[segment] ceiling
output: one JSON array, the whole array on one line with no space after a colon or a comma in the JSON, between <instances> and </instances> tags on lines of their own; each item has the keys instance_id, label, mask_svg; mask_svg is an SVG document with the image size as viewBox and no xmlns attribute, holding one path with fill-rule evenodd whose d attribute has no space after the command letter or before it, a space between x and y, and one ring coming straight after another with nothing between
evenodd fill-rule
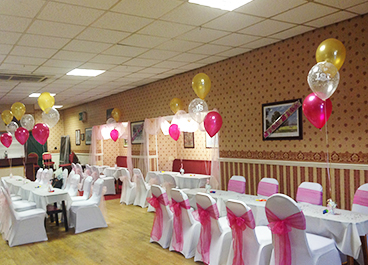
<instances>
[{"instance_id":1,"label":"ceiling","mask_svg":"<svg viewBox=\"0 0 368 265\"><path fill-rule=\"evenodd\" d=\"M55 101L66 108L95 100L99 98L114 94L194 69L283 40L302 33L363 14L368 13L368 1L358 0L256 0L230 12L189 3L185 0L58 0L52 1L34 0L1 0L0 5L0 73L13 74L40 75L48 77L44 82L0 81L0 104L10 104L19 101L25 104L37 104L37 98L28 98L31 92L45 92L56 93ZM66 76L66 73L75 68L98 69L107 71L96 77L84 77Z\"/></svg>"}]
</instances>

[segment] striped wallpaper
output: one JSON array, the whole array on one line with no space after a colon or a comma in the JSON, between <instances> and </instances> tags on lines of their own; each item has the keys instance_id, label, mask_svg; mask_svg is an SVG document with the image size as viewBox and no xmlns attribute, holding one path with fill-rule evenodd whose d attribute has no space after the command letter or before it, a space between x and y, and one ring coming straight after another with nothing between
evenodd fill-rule
<instances>
[{"instance_id":1,"label":"striped wallpaper","mask_svg":"<svg viewBox=\"0 0 368 265\"><path fill-rule=\"evenodd\" d=\"M279 192L287 195L295 199L297 188L301 182L307 181L320 183L323 187L323 200L325 206L327 198L331 198L337 203L338 208L350 210L352 203L354 194L357 188L361 185L368 182L368 166L356 165L335 164L331 163L329 166L331 192L329 188L329 179L328 175L327 164L308 162L277 161L263 160L231 159L225 158L221 158L221 189L227 190L227 185L229 180L232 175L243 175L246 179L246 193L256 195L257 193L257 186L261 178L265 177L276 178L279 182Z\"/></svg>"}]
</instances>

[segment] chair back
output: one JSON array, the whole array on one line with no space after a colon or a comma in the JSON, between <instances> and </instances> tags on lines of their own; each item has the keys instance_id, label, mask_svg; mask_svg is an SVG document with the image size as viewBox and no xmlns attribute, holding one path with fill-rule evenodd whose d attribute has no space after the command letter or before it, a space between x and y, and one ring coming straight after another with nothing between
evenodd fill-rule
<instances>
[{"instance_id":1,"label":"chair back","mask_svg":"<svg viewBox=\"0 0 368 265\"><path fill-rule=\"evenodd\" d=\"M69 190L72 177L76 174L75 173L73 170L69 173L69 175L66 181L64 188L64 190L67 190L65 191Z\"/></svg>"},{"instance_id":2,"label":"chair back","mask_svg":"<svg viewBox=\"0 0 368 265\"><path fill-rule=\"evenodd\" d=\"M360 186L355 193L353 201L352 210L352 211L361 213L366 214L368 214L368 183L367 183Z\"/></svg>"},{"instance_id":3,"label":"chair back","mask_svg":"<svg viewBox=\"0 0 368 265\"><path fill-rule=\"evenodd\" d=\"M259 196L269 197L270 196L279 192L278 191L279 184L277 180L273 178L262 178L258 185L257 194Z\"/></svg>"},{"instance_id":4,"label":"chair back","mask_svg":"<svg viewBox=\"0 0 368 265\"><path fill-rule=\"evenodd\" d=\"M65 189L66 184L68 176L68 170L66 167L63 171L62 175L63 185L62 184L62 189Z\"/></svg>"},{"instance_id":5,"label":"chair back","mask_svg":"<svg viewBox=\"0 0 368 265\"><path fill-rule=\"evenodd\" d=\"M92 202L98 206L100 203L103 191L104 184L104 180L100 178L93 183L93 188L92 195L89 199L89 200L87 201Z\"/></svg>"},{"instance_id":6,"label":"chair back","mask_svg":"<svg viewBox=\"0 0 368 265\"><path fill-rule=\"evenodd\" d=\"M176 188L177 186L175 178L173 176L169 174L163 174L162 177L163 177L163 181L165 186L168 184L171 188Z\"/></svg>"},{"instance_id":7,"label":"chair back","mask_svg":"<svg viewBox=\"0 0 368 265\"><path fill-rule=\"evenodd\" d=\"M297 202L303 202L312 204L317 205L322 205L323 199L323 189L321 185L322 184L311 182L302 182L299 186L297 190L296 199Z\"/></svg>"},{"instance_id":8,"label":"chair back","mask_svg":"<svg viewBox=\"0 0 368 265\"><path fill-rule=\"evenodd\" d=\"M138 168L134 168L133 171L133 178L136 178L134 177L139 176L143 179L143 175L140 169Z\"/></svg>"},{"instance_id":9,"label":"chair back","mask_svg":"<svg viewBox=\"0 0 368 265\"><path fill-rule=\"evenodd\" d=\"M125 168L123 168L120 170L123 177L126 176L128 176L126 177L130 180L128 181L131 181L130 172Z\"/></svg>"},{"instance_id":10,"label":"chair back","mask_svg":"<svg viewBox=\"0 0 368 265\"><path fill-rule=\"evenodd\" d=\"M36 183L40 183L41 181L42 176L43 168L39 168L36 175L36 180L35 181Z\"/></svg>"},{"instance_id":11,"label":"chair back","mask_svg":"<svg viewBox=\"0 0 368 265\"><path fill-rule=\"evenodd\" d=\"M90 165L86 164L85 170L84 173L85 175L90 176L92 175L92 169Z\"/></svg>"},{"instance_id":12,"label":"chair back","mask_svg":"<svg viewBox=\"0 0 368 265\"><path fill-rule=\"evenodd\" d=\"M228 184L228 191L232 191L243 194L245 193L246 183L246 179L242 176L232 176L229 181Z\"/></svg>"},{"instance_id":13,"label":"chair back","mask_svg":"<svg viewBox=\"0 0 368 265\"><path fill-rule=\"evenodd\" d=\"M49 153L43 153L42 155L42 159L45 160L51 160L52 159L52 155Z\"/></svg>"},{"instance_id":14,"label":"chair back","mask_svg":"<svg viewBox=\"0 0 368 265\"><path fill-rule=\"evenodd\" d=\"M18 219L18 215L14 208L11 198L9 194L3 186L0 187L1 192L5 199L5 207L8 209L2 209L2 214L4 214L4 212L8 212L10 214L12 223L13 225L15 224L17 219Z\"/></svg>"},{"instance_id":15,"label":"chair back","mask_svg":"<svg viewBox=\"0 0 368 265\"><path fill-rule=\"evenodd\" d=\"M190 226L196 222L197 222L192 215L190 210L190 206L187 194L185 194L182 190L175 188L174 187L171 191L171 199L176 202L178 203L182 203L184 202L187 206L188 204L189 209L187 209L183 207L181 207L182 213L181 217L182 215L183 230L190 227Z\"/></svg>"},{"instance_id":16,"label":"chair back","mask_svg":"<svg viewBox=\"0 0 368 265\"><path fill-rule=\"evenodd\" d=\"M197 202L197 207L200 206L200 207L205 210L210 208L208 207L213 207L214 215L215 216L211 216L211 233L219 235L223 232L221 227L218 223L219 213L215 199L214 199L209 195L205 193L198 192L195 196L196 204Z\"/></svg>"},{"instance_id":17,"label":"chair back","mask_svg":"<svg viewBox=\"0 0 368 265\"><path fill-rule=\"evenodd\" d=\"M161 181L158 174L154 172L150 171L151 172L148 172L145 179L146 183L150 184L150 185L154 184L159 185L161 185Z\"/></svg>"},{"instance_id":18,"label":"chair back","mask_svg":"<svg viewBox=\"0 0 368 265\"><path fill-rule=\"evenodd\" d=\"M92 173L91 175L93 179L92 183L96 182L100 177L100 174L98 168L96 166L92 166L91 169L92 169Z\"/></svg>"},{"instance_id":19,"label":"chair back","mask_svg":"<svg viewBox=\"0 0 368 265\"><path fill-rule=\"evenodd\" d=\"M87 176L84 181L83 186L83 196L86 200L89 199L91 190L92 184L93 179L92 176Z\"/></svg>"},{"instance_id":20,"label":"chair back","mask_svg":"<svg viewBox=\"0 0 368 265\"><path fill-rule=\"evenodd\" d=\"M83 169L81 165L82 164L77 163L76 165L76 169L75 169L77 174L79 174L82 178L83 176Z\"/></svg>"},{"instance_id":21,"label":"chair back","mask_svg":"<svg viewBox=\"0 0 368 265\"><path fill-rule=\"evenodd\" d=\"M48 171L52 169L44 169L42 172L40 183L41 185L45 185L49 183L49 178L48 180L49 176Z\"/></svg>"},{"instance_id":22,"label":"chair back","mask_svg":"<svg viewBox=\"0 0 368 265\"><path fill-rule=\"evenodd\" d=\"M79 174L75 174L71 177L69 189L67 190L70 196L77 196L78 192L78 185L80 181L80 176Z\"/></svg>"}]
</instances>

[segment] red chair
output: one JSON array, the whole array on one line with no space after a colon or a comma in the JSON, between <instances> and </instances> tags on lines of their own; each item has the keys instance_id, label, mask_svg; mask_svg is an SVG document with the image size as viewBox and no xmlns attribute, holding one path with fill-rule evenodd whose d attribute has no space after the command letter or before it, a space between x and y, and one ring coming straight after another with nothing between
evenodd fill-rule
<instances>
[{"instance_id":1,"label":"red chair","mask_svg":"<svg viewBox=\"0 0 368 265\"><path fill-rule=\"evenodd\" d=\"M52 161L52 157L50 153L43 153L42 156L44 168L49 168L47 169L51 168L54 169L54 163L56 163Z\"/></svg>"}]
</instances>

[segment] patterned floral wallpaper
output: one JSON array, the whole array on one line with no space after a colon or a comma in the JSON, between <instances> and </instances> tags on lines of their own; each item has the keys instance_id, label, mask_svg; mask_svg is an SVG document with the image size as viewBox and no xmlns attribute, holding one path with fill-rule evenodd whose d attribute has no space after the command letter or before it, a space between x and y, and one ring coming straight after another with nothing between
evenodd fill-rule
<instances>
[{"instance_id":1,"label":"patterned floral wallpaper","mask_svg":"<svg viewBox=\"0 0 368 265\"><path fill-rule=\"evenodd\" d=\"M197 73L204 72L209 76L212 82L211 91L205 99L210 109L217 108L222 116L224 122L221 130L220 143L220 157L314 161L325 161L325 153L329 152L332 161L348 163L368 163L367 152L368 144L367 137L368 131L367 96L368 79L367 74L368 42L367 37L368 14L300 35L229 59L114 95L102 98L96 101L62 111L64 134L71 135L72 150L79 152L88 152L89 148L84 142L79 146L75 146L75 130L80 128L83 133L86 128L106 122L106 110L115 107L122 109L122 121L137 121L149 118L172 115L169 105L171 99L178 96L186 106L196 97L191 87L191 80ZM328 123L328 150L326 144L326 131L317 129L303 117L303 140L262 141L261 112L261 104L305 97L311 92L306 80L308 72L316 62L315 57L316 48L324 40L332 37L341 40L345 45L347 52L346 60L340 71L340 84L332 97L333 111ZM170 139L158 136L160 152L166 157L178 153ZM183 149L183 157L198 159L206 156L205 151L195 148L195 150ZM51 129L50 144L57 146L62 127ZM88 116L87 122L78 121L78 113L82 111L86 111ZM118 149L108 143L104 150L125 150L119 145ZM164 168L168 165L168 158L161 162ZM133 145L133 151L139 151L139 147Z\"/></svg>"}]
</instances>

